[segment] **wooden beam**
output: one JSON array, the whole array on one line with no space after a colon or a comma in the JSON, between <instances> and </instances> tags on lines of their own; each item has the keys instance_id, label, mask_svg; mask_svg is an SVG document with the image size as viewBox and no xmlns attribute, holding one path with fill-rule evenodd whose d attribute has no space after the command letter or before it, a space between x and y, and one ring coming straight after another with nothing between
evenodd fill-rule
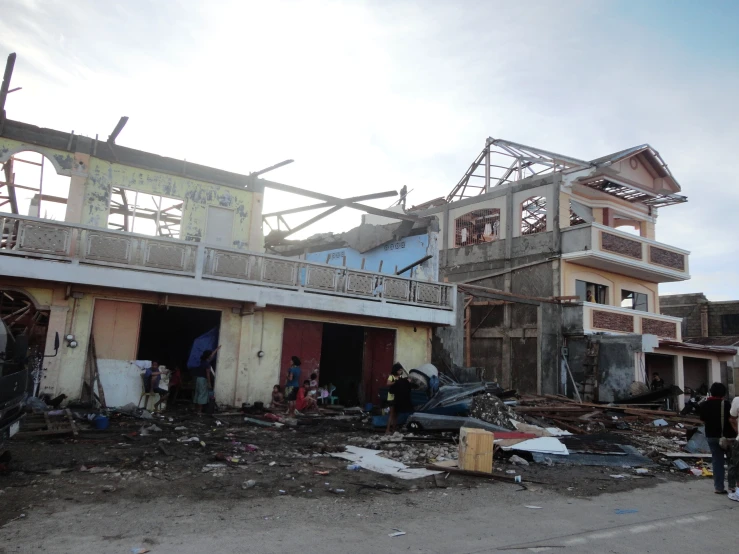
<instances>
[{"instance_id":1,"label":"wooden beam","mask_svg":"<svg viewBox=\"0 0 739 554\"><path fill-rule=\"evenodd\" d=\"M285 215L318 209L335 205L335 203L329 202L322 202L324 203L315 204L264 214L261 216L264 218L275 216ZM397 195L397 191L389 191L347 198L346 201L356 202L368 200L379 199L395 196Z\"/></svg>"}]
</instances>

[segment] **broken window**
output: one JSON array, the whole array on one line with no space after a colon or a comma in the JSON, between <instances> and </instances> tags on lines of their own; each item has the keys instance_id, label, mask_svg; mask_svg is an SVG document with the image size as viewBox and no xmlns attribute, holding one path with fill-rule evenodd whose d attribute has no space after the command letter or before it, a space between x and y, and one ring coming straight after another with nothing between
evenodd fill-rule
<instances>
[{"instance_id":1,"label":"broken window","mask_svg":"<svg viewBox=\"0 0 739 554\"><path fill-rule=\"evenodd\" d=\"M581 224L592 223L594 220L591 208L573 200L570 200L570 226L581 225Z\"/></svg>"},{"instance_id":2,"label":"broken window","mask_svg":"<svg viewBox=\"0 0 739 554\"><path fill-rule=\"evenodd\" d=\"M534 196L524 201L521 206L521 235L530 235L546 231L546 214L547 210L546 205L546 198L542 196Z\"/></svg>"},{"instance_id":3,"label":"broken window","mask_svg":"<svg viewBox=\"0 0 739 554\"><path fill-rule=\"evenodd\" d=\"M25 151L14 155L0 167L0 211L33 217L64 221L66 216L66 207L70 184L70 177L57 174L53 164L38 152Z\"/></svg>"},{"instance_id":4,"label":"broken window","mask_svg":"<svg viewBox=\"0 0 739 554\"><path fill-rule=\"evenodd\" d=\"M621 307L641 311L648 311L648 295L643 293L633 292L635 291L622 290L622 294Z\"/></svg>"},{"instance_id":5,"label":"broken window","mask_svg":"<svg viewBox=\"0 0 739 554\"><path fill-rule=\"evenodd\" d=\"M108 228L152 236L159 236L171 238L179 238L180 233L183 205L183 200L145 193L119 187L113 187L111 196L110 209L108 220Z\"/></svg>"},{"instance_id":6,"label":"broken window","mask_svg":"<svg viewBox=\"0 0 739 554\"><path fill-rule=\"evenodd\" d=\"M491 242L499 238L500 215L500 209L484 209L471 211L455 219L455 247L472 245L487 242Z\"/></svg>"},{"instance_id":7,"label":"broken window","mask_svg":"<svg viewBox=\"0 0 739 554\"><path fill-rule=\"evenodd\" d=\"M576 280L576 294L582 301L600 304L608 305L608 286L577 280Z\"/></svg>"}]
</instances>

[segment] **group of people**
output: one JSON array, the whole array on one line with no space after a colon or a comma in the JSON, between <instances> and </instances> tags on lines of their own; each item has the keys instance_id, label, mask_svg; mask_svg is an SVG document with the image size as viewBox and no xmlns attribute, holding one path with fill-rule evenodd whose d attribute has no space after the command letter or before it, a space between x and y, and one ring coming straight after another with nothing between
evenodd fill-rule
<instances>
[{"instance_id":1,"label":"group of people","mask_svg":"<svg viewBox=\"0 0 739 554\"><path fill-rule=\"evenodd\" d=\"M311 373L310 378L302 381L301 360L296 356L291 356L291 365L287 371L284 392L279 384L273 386L271 408L277 410L286 409L287 415L292 416L298 413L304 413L318 410L318 399L321 392L319 385L317 372ZM403 366L395 362L387 379L388 392L387 403L389 410L386 433L394 432L397 422L398 414L412 411L411 384Z\"/></svg>"},{"instance_id":2,"label":"group of people","mask_svg":"<svg viewBox=\"0 0 739 554\"><path fill-rule=\"evenodd\" d=\"M319 390L317 373L311 373L310 378L303 380L302 385L300 380L302 372L300 358L296 356L291 356L291 366L288 368L284 392L283 392L279 384L273 386L271 407L278 410L287 409L287 415L292 416L297 412L301 413L313 411L318 411L318 396Z\"/></svg>"},{"instance_id":3,"label":"group of people","mask_svg":"<svg viewBox=\"0 0 739 554\"><path fill-rule=\"evenodd\" d=\"M142 370L143 384L145 393L155 393L160 396L153 409L157 412L162 405L173 404L177 397L182 386L182 373L179 366L175 366L173 370L165 371L169 378L167 389L162 387L162 377L165 373L164 368L157 361L139 360L131 361ZM214 350L206 350L201 356L199 365L192 370L195 381L195 386L193 398L196 413L202 414L205 406L214 398L214 389L215 373L212 366L212 362L220 349L220 345Z\"/></svg>"}]
</instances>

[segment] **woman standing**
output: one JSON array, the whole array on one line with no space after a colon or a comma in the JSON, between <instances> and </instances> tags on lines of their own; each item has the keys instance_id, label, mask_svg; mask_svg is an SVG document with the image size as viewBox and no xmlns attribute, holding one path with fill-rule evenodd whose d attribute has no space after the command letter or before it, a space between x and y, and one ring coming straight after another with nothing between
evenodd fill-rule
<instances>
[{"instance_id":1,"label":"woman standing","mask_svg":"<svg viewBox=\"0 0 739 554\"><path fill-rule=\"evenodd\" d=\"M291 358L292 366L288 369L285 387L285 396L288 403L288 415L294 415L295 405L297 398L298 390L300 386L301 368L301 360L296 356L292 356Z\"/></svg>"},{"instance_id":2,"label":"woman standing","mask_svg":"<svg viewBox=\"0 0 739 554\"><path fill-rule=\"evenodd\" d=\"M714 492L719 495L728 493L724 486L724 479L725 473L724 460L731 450L731 442L736 439L737 434L730 421L730 404L723 399L728 392L724 384L716 382L711 386L709 398L700 405L700 418L705 424L705 433L712 455L712 467L714 482ZM731 472L729 483L729 489L735 491L737 483L735 473Z\"/></svg>"},{"instance_id":3,"label":"woman standing","mask_svg":"<svg viewBox=\"0 0 739 554\"><path fill-rule=\"evenodd\" d=\"M203 407L209 403L209 392L213 384L211 369L211 362L215 357L221 346L219 345L214 351L206 350L201 357L201 363L195 370L194 374L195 378L195 389L192 403L196 404L196 412L202 415Z\"/></svg>"}]
</instances>

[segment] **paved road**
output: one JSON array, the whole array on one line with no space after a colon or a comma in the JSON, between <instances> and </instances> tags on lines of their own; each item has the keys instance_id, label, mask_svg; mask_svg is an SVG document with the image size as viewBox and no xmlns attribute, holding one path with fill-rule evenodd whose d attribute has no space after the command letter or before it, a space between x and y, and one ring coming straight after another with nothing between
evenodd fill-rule
<instances>
[{"instance_id":1,"label":"paved road","mask_svg":"<svg viewBox=\"0 0 739 554\"><path fill-rule=\"evenodd\" d=\"M567 498L542 490L518 491L510 485L498 483L471 489L438 489L395 496L380 495L356 501L343 498L314 500L284 497L247 501L197 502L185 499L143 499L136 501L117 499L115 493L30 508L26 517L0 528L0 553L41 552L86 554L129 553L133 547L148 547L152 554L243 552L276 553L382 553L386 552L478 554L498 552L639 553L736 551L737 504L711 493L709 480L697 480L687 484L669 483L625 493L604 495L594 498ZM393 538L387 535L397 527L408 534Z\"/></svg>"}]
</instances>

